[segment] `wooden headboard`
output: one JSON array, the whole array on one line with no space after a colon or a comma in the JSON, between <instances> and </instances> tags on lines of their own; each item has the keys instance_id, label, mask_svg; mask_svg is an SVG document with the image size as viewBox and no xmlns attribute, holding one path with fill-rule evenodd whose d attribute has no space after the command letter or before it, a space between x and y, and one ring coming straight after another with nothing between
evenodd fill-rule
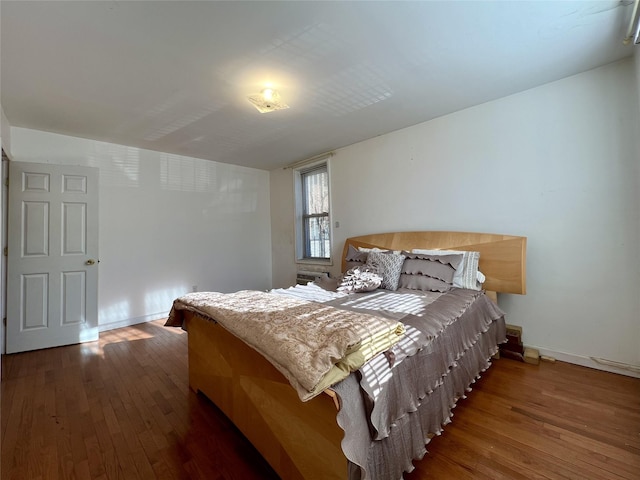
<instances>
[{"instance_id":1,"label":"wooden headboard","mask_svg":"<svg viewBox=\"0 0 640 480\"><path fill-rule=\"evenodd\" d=\"M415 248L428 249L442 249L476 251L480 252L479 269L487 278L482 288L492 292L526 294L526 237L508 235L466 232L426 231L419 232L399 232L372 234L348 238L345 242L342 258L342 272L346 270L346 255L350 244L356 247L375 247L394 250L410 250Z\"/></svg>"}]
</instances>

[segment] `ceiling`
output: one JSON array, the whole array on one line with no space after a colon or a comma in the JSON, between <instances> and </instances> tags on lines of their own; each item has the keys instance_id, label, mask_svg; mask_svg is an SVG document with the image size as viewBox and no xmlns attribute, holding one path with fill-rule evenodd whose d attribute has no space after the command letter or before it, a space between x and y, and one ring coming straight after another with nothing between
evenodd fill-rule
<instances>
[{"instance_id":1,"label":"ceiling","mask_svg":"<svg viewBox=\"0 0 640 480\"><path fill-rule=\"evenodd\" d=\"M4 1L0 2L1 78L1 104L11 125L268 170L594 68L631 55L634 47L621 44L631 15L631 1L563 1L288 2L94 1ZM267 83L278 90L290 109L261 114L246 98L261 91Z\"/></svg>"}]
</instances>

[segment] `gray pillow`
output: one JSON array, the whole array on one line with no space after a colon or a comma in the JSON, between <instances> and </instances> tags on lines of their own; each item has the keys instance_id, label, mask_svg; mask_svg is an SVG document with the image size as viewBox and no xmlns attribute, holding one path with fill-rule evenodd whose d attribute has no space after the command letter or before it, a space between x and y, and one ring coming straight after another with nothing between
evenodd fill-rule
<instances>
[{"instance_id":1,"label":"gray pillow","mask_svg":"<svg viewBox=\"0 0 640 480\"><path fill-rule=\"evenodd\" d=\"M456 269L453 281L453 286L466 289L481 290L481 286L478 282L478 268L480 253L475 251L449 250L435 250L413 249L411 252L419 254L440 255L459 254L463 254L463 260Z\"/></svg>"},{"instance_id":2,"label":"gray pillow","mask_svg":"<svg viewBox=\"0 0 640 480\"><path fill-rule=\"evenodd\" d=\"M394 291L397 290L403 264L405 260L405 255L391 253L369 252L366 265L378 272L378 274L382 276L382 281L380 288L386 289Z\"/></svg>"},{"instance_id":3,"label":"gray pillow","mask_svg":"<svg viewBox=\"0 0 640 480\"><path fill-rule=\"evenodd\" d=\"M424 291L435 291L442 292L447 291L452 288L453 280L456 269L463 259L463 254L439 255L417 254L414 253L402 252L406 257L399 282L399 287Z\"/></svg>"},{"instance_id":4,"label":"gray pillow","mask_svg":"<svg viewBox=\"0 0 640 480\"><path fill-rule=\"evenodd\" d=\"M345 272L354 268L365 265L368 257L368 253L360 251L350 244L347 253L345 257Z\"/></svg>"},{"instance_id":5,"label":"gray pillow","mask_svg":"<svg viewBox=\"0 0 640 480\"><path fill-rule=\"evenodd\" d=\"M336 291L340 281L336 278L332 278L325 273L319 277L314 281L315 284L328 291Z\"/></svg>"},{"instance_id":6,"label":"gray pillow","mask_svg":"<svg viewBox=\"0 0 640 480\"><path fill-rule=\"evenodd\" d=\"M403 288L423 291L446 292L452 288L452 284L445 282L441 280L424 275L415 274L401 274L399 282L399 288Z\"/></svg>"},{"instance_id":7,"label":"gray pillow","mask_svg":"<svg viewBox=\"0 0 640 480\"><path fill-rule=\"evenodd\" d=\"M368 254L367 252L360 251L350 244L345 258L346 262L357 262L363 264L367 262Z\"/></svg>"},{"instance_id":8,"label":"gray pillow","mask_svg":"<svg viewBox=\"0 0 640 480\"><path fill-rule=\"evenodd\" d=\"M427 275L444 281L448 283L452 284L456 269L463 259L463 254L452 255L433 255L402 252L407 258L403 266L402 273L411 274L418 274Z\"/></svg>"}]
</instances>

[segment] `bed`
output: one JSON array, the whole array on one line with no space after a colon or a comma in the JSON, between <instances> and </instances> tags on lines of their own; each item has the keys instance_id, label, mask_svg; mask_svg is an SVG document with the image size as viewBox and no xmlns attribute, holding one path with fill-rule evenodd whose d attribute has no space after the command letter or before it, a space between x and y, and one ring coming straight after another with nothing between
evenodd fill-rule
<instances>
[{"instance_id":1,"label":"bed","mask_svg":"<svg viewBox=\"0 0 640 480\"><path fill-rule=\"evenodd\" d=\"M283 479L401 479L403 471L412 471L412 460L421 458L431 437L438 434L451 417L451 409L482 371L490 365L491 355L496 353L498 343L504 340L504 316L497 306L497 294L525 294L526 237L478 233L433 231L381 233L349 238L345 242L342 259L342 272L353 266L353 250L377 249L399 253L425 249L479 252L478 268L485 277L481 290L454 289L442 294L435 293L431 303L458 309L454 301L464 302L470 313L459 315L463 320L442 324L427 346L423 344L402 357L399 366L395 365L400 343L380 354L355 372L304 401L289 379L260 353L202 311L182 309L166 323L171 326L182 326L188 333L189 384L192 389L205 395L235 424ZM403 396L416 371L429 372L420 362L433 361L431 357L448 366L448 373L440 374L436 369L422 381L430 383L409 394L408 405L396 406L392 396ZM405 348L410 339L412 322L407 322L409 333L402 337ZM467 333L467 326L476 323L478 334ZM478 321L474 310L488 319Z\"/></svg>"}]
</instances>

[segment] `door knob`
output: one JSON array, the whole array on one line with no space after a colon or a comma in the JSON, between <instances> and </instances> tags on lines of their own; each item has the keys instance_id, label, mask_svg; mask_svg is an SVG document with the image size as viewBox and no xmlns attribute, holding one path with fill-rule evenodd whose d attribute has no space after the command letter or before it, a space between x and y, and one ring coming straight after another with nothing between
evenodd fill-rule
<instances>
[{"instance_id":1,"label":"door knob","mask_svg":"<svg viewBox=\"0 0 640 480\"><path fill-rule=\"evenodd\" d=\"M90 259L85 262L86 265L93 265L95 264L95 260L94 259Z\"/></svg>"}]
</instances>

